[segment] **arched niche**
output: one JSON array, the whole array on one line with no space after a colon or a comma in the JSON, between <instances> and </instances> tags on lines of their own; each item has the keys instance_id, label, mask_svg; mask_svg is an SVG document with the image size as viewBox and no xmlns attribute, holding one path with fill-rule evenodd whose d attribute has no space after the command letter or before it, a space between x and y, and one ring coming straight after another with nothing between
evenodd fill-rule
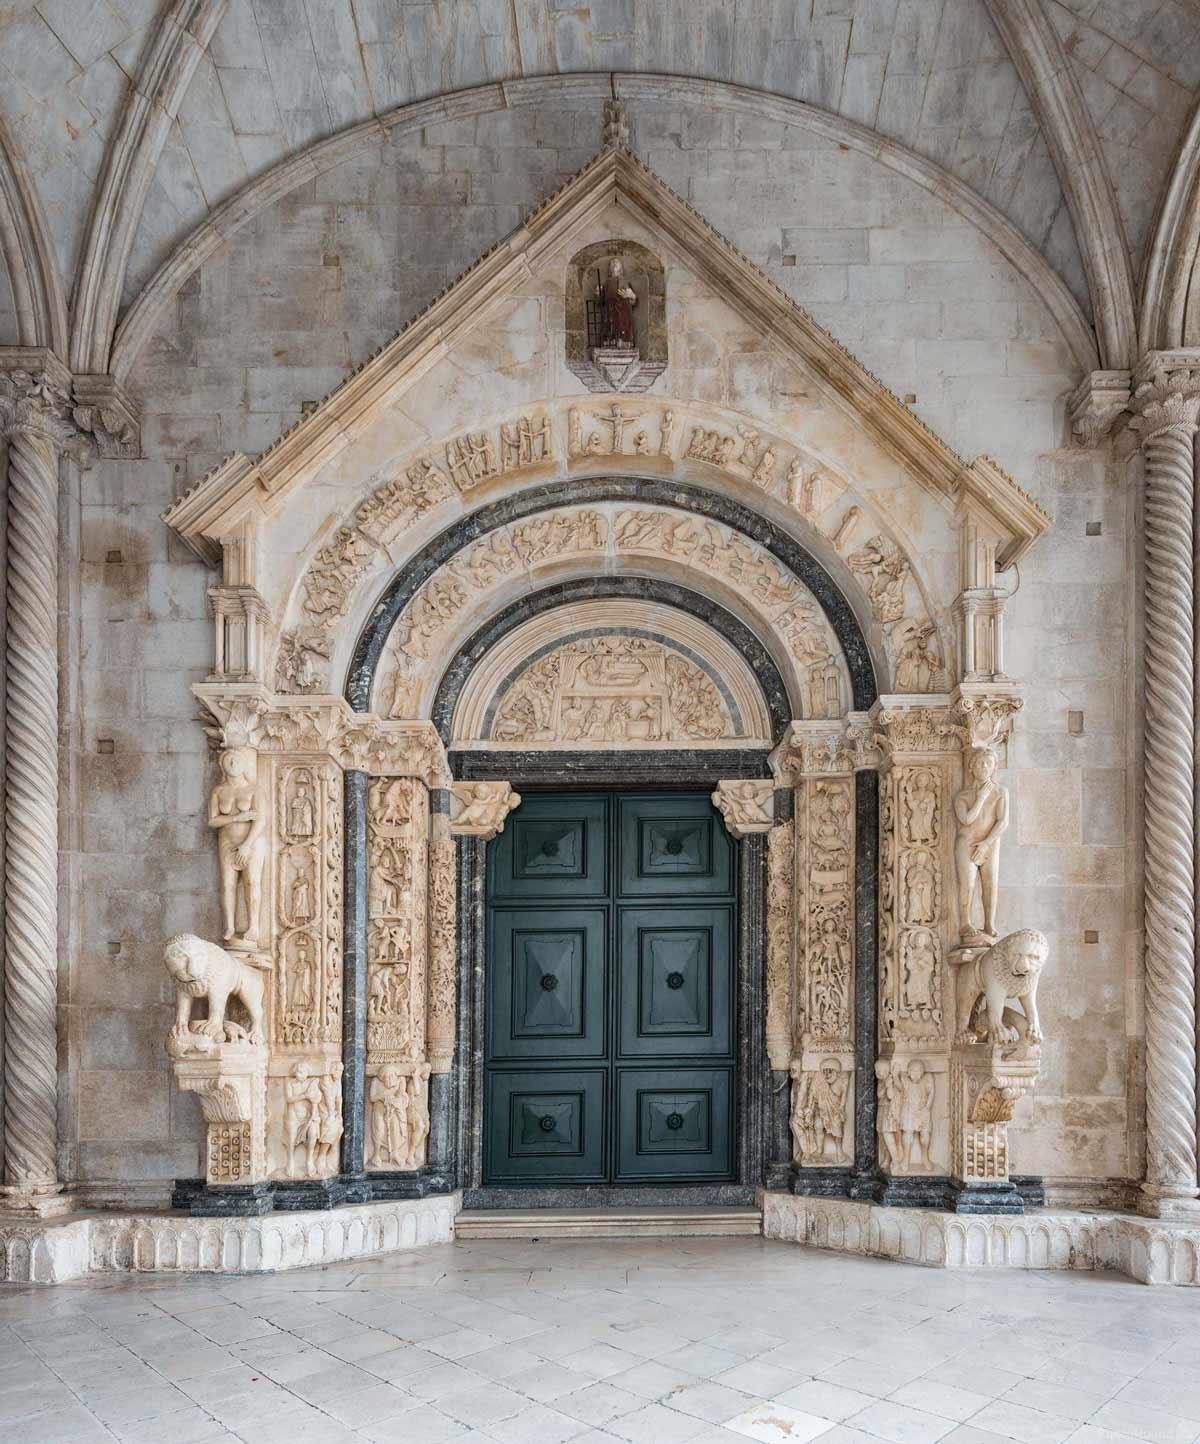
<instances>
[{"instance_id":1,"label":"arched niche","mask_svg":"<svg viewBox=\"0 0 1200 1444\"><path fill-rule=\"evenodd\" d=\"M596 299L597 287L606 284L609 262L620 260L625 280L638 298L632 309L633 339L640 365L637 380L618 389L634 391L645 390L667 366L666 279L663 263L647 246L629 239L614 238L587 245L575 253L566 265L564 324L567 366L590 390L607 391L613 389L612 378L597 371L592 352L598 338L589 335L588 302Z\"/></svg>"}]
</instances>

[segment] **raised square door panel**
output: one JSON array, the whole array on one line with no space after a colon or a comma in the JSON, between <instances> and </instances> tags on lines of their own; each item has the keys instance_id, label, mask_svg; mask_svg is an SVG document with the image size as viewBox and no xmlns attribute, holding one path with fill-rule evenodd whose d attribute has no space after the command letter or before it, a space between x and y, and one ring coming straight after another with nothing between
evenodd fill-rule
<instances>
[{"instance_id":1,"label":"raised square door panel","mask_svg":"<svg viewBox=\"0 0 1200 1444\"><path fill-rule=\"evenodd\" d=\"M644 906L619 909L619 1051L623 1057L682 1056L730 1057L734 1049L732 906Z\"/></svg>"},{"instance_id":2,"label":"raised square door panel","mask_svg":"<svg viewBox=\"0 0 1200 1444\"><path fill-rule=\"evenodd\" d=\"M489 896L494 901L536 898L601 898L607 894L608 856L608 800L603 796L584 794L573 796L535 794L524 799L518 809L508 817L503 832L488 846Z\"/></svg>"},{"instance_id":3,"label":"raised square door panel","mask_svg":"<svg viewBox=\"0 0 1200 1444\"><path fill-rule=\"evenodd\" d=\"M488 1055L493 1060L584 1058L602 1058L606 1048L606 912L601 908L547 907L538 909L498 909L492 914L488 1024Z\"/></svg>"},{"instance_id":4,"label":"raised square door panel","mask_svg":"<svg viewBox=\"0 0 1200 1444\"><path fill-rule=\"evenodd\" d=\"M605 1153L605 1099L607 1076L603 1069L490 1071L486 1102L490 1123L485 1139L485 1174L493 1182L554 1182L578 1184L603 1181L608 1171Z\"/></svg>"},{"instance_id":5,"label":"raised square door panel","mask_svg":"<svg viewBox=\"0 0 1200 1444\"><path fill-rule=\"evenodd\" d=\"M708 799L702 795L623 797L618 802L620 848L619 887L622 897L654 896L658 897L731 895L734 889L734 851L732 842Z\"/></svg>"},{"instance_id":6,"label":"raised square door panel","mask_svg":"<svg viewBox=\"0 0 1200 1444\"><path fill-rule=\"evenodd\" d=\"M668 1181L682 1178L724 1180L733 1177L732 1068L717 1069L631 1068L618 1070L618 1114L620 1121L616 1175L618 1181Z\"/></svg>"}]
</instances>

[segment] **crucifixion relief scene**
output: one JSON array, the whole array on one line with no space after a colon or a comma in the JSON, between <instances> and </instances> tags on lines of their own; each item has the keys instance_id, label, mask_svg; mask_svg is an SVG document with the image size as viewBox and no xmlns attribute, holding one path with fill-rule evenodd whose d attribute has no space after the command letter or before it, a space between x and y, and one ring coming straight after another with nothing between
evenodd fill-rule
<instances>
[{"instance_id":1,"label":"crucifixion relief scene","mask_svg":"<svg viewBox=\"0 0 1200 1444\"><path fill-rule=\"evenodd\" d=\"M1195 1444L1200 1438L1200 1095L1196 438L1200 416L1200 0L12 0L0 6L0 764L0 1429L30 1443L735 1444L738 1439L846 1444Z\"/></svg>"}]
</instances>

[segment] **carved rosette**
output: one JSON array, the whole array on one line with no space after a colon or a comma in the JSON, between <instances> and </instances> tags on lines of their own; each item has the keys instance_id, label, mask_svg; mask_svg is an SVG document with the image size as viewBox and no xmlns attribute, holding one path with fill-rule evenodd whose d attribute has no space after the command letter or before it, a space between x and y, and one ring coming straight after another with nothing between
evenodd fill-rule
<instances>
[{"instance_id":1,"label":"carved rosette","mask_svg":"<svg viewBox=\"0 0 1200 1444\"><path fill-rule=\"evenodd\" d=\"M1195 913L1195 677L1193 538L1195 472L1194 449L1200 406L1200 378L1193 374L1157 377L1135 391L1135 427L1142 434L1145 500L1145 872L1146 982L1145 986L1147 1157L1145 1206L1156 1213L1191 1204L1197 1197Z\"/></svg>"}]
</instances>

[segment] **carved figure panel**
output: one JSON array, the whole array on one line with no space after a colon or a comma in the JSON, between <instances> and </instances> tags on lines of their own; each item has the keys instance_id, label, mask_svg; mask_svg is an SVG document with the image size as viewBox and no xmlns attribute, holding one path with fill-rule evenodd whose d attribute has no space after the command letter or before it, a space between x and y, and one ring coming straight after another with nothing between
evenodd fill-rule
<instances>
[{"instance_id":1,"label":"carved figure panel","mask_svg":"<svg viewBox=\"0 0 1200 1444\"><path fill-rule=\"evenodd\" d=\"M428 797L424 784L413 777L374 778L368 791L368 1003L367 1048L368 1064L391 1060L423 1061L425 1056L425 1003L427 948L427 896L429 821Z\"/></svg>"},{"instance_id":2,"label":"carved figure panel","mask_svg":"<svg viewBox=\"0 0 1200 1444\"><path fill-rule=\"evenodd\" d=\"M817 1048L850 1040L853 969L853 862L854 852L852 783L849 778L832 778L806 782L806 863L804 881L802 1034L803 1046Z\"/></svg>"},{"instance_id":3,"label":"carved figure panel","mask_svg":"<svg viewBox=\"0 0 1200 1444\"><path fill-rule=\"evenodd\" d=\"M284 1157L283 1172L291 1179L312 1179L332 1176L338 1172L343 1127L341 1083L343 1065L339 1058L303 1058L292 1063L283 1082L283 1111L281 1137Z\"/></svg>"},{"instance_id":4,"label":"carved figure panel","mask_svg":"<svg viewBox=\"0 0 1200 1444\"><path fill-rule=\"evenodd\" d=\"M766 969L767 995L766 1044L772 1070L782 1070L790 1060L796 882L795 875L795 828L792 820L773 827L768 836L767 944Z\"/></svg>"},{"instance_id":5,"label":"carved figure panel","mask_svg":"<svg viewBox=\"0 0 1200 1444\"><path fill-rule=\"evenodd\" d=\"M372 1070L367 1090L366 1161L368 1168L376 1170L409 1170L421 1167L425 1163L430 1124L428 1085L431 1069L427 1063L409 1062L387 1062Z\"/></svg>"},{"instance_id":6,"label":"carved figure panel","mask_svg":"<svg viewBox=\"0 0 1200 1444\"><path fill-rule=\"evenodd\" d=\"M441 831L446 818L441 814L431 819L433 834L429 849L428 920L428 950L429 962L427 1038L430 1061L435 1072L448 1072L453 1058L456 1022L457 925L456 864L456 844L452 836Z\"/></svg>"},{"instance_id":7,"label":"carved figure panel","mask_svg":"<svg viewBox=\"0 0 1200 1444\"><path fill-rule=\"evenodd\" d=\"M848 1143L850 1084L850 1059L831 1056L821 1059L816 1067L806 1068L798 1061L791 1066L792 1102L790 1118L794 1162L803 1167L847 1167L851 1161Z\"/></svg>"},{"instance_id":8,"label":"carved figure panel","mask_svg":"<svg viewBox=\"0 0 1200 1444\"><path fill-rule=\"evenodd\" d=\"M719 688L700 666L660 642L636 636L608 635L569 641L536 660L503 692L492 721L490 735L496 741L525 743L559 741L587 747L600 743L644 743L706 741L742 735Z\"/></svg>"}]
</instances>

